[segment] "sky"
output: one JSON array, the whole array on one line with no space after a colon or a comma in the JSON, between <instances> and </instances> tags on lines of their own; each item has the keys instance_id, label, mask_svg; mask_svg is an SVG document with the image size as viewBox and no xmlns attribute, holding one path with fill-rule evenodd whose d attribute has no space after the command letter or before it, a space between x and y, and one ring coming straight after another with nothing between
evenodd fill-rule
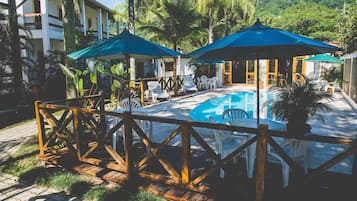
<instances>
[{"instance_id":1,"label":"sky","mask_svg":"<svg viewBox=\"0 0 357 201\"><path fill-rule=\"evenodd\" d=\"M99 2L103 4L109 8L113 8L118 4L124 3L126 1L124 0L96 0Z\"/></svg>"}]
</instances>

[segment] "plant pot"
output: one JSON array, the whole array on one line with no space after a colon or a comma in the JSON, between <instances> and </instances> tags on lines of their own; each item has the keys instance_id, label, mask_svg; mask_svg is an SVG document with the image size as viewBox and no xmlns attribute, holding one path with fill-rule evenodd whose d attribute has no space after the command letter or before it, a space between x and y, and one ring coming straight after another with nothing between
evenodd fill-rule
<instances>
[{"instance_id":1,"label":"plant pot","mask_svg":"<svg viewBox=\"0 0 357 201\"><path fill-rule=\"evenodd\" d=\"M287 123L287 132L289 136L297 137L301 137L305 135L306 133L310 132L311 128L311 126L310 125L306 123L302 124L291 123Z\"/></svg>"}]
</instances>

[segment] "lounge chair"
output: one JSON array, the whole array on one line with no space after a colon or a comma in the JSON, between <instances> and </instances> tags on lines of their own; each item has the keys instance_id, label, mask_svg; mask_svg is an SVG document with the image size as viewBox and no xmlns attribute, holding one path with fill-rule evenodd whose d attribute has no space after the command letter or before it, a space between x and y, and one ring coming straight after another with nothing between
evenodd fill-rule
<instances>
[{"instance_id":1,"label":"lounge chair","mask_svg":"<svg viewBox=\"0 0 357 201\"><path fill-rule=\"evenodd\" d=\"M148 81L147 83L148 89L145 93L145 94L147 98L151 97L153 102L155 102L159 100L170 100L171 98L171 97L167 92L166 90L161 89L160 83L156 81Z\"/></svg>"},{"instance_id":2,"label":"lounge chair","mask_svg":"<svg viewBox=\"0 0 357 201\"><path fill-rule=\"evenodd\" d=\"M185 76L184 75L182 88L184 93L189 92L196 92L197 94L198 90L198 89L196 85L195 85L193 80L191 76Z\"/></svg>"}]
</instances>

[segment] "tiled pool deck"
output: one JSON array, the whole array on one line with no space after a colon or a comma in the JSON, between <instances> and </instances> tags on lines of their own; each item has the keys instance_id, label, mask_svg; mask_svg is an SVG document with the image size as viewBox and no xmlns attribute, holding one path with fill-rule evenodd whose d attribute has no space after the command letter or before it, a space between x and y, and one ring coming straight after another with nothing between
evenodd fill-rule
<instances>
[{"instance_id":1,"label":"tiled pool deck","mask_svg":"<svg viewBox=\"0 0 357 201\"><path fill-rule=\"evenodd\" d=\"M311 133L326 136L333 136L340 137L355 138L357 134L357 113L348 103L344 98L341 93L337 92L333 95L333 100L328 103L332 109L331 111L322 113L324 119L324 123L314 118L308 122L312 125ZM230 93L251 90L254 88L250 88L238 86L232 86L234 87L220 88L210 91L201 92L195 95L189 96L185 98L179 98L157 104L146 106L145 110L152 115L156 116L186 120L191 120L189 116L190 110L204 101ZM325 162L347 148L346 146L314 142L310 144L308 161L310 167L314 168ZM329 169L330 171L351 174L352 166L352 156L351 156ZM166 125L158 125L154 124L154 141L160 141L166 137L166 136L173 127ZM212 132L205 132L200 130L204 132L199 132L207 142L211 143L214 148L214 140ZM159 132L161 136L157 136Z\"/></svg>"}]
</instances>

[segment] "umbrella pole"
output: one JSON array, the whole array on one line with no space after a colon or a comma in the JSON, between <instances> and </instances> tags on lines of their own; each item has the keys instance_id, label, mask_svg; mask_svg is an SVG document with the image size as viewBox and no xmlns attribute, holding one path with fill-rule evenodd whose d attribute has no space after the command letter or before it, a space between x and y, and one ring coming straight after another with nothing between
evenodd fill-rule
<instances>
[{"instance_id":1,"label":"umbrella pole","mask_svg":"<svg viewBox=\"0 0 357 201\"><path fill-rule=\"evenodd\" d=\"M259 58L258 56L257 63L257 77L256 75L257 79L256 88L257 94L256 92L257 100L257 126L259 126L260 120L260 97L259 88L260 82L259 78L260 80L259 71L260 67L259 62Z\"/></svg>"}]
</instances>

